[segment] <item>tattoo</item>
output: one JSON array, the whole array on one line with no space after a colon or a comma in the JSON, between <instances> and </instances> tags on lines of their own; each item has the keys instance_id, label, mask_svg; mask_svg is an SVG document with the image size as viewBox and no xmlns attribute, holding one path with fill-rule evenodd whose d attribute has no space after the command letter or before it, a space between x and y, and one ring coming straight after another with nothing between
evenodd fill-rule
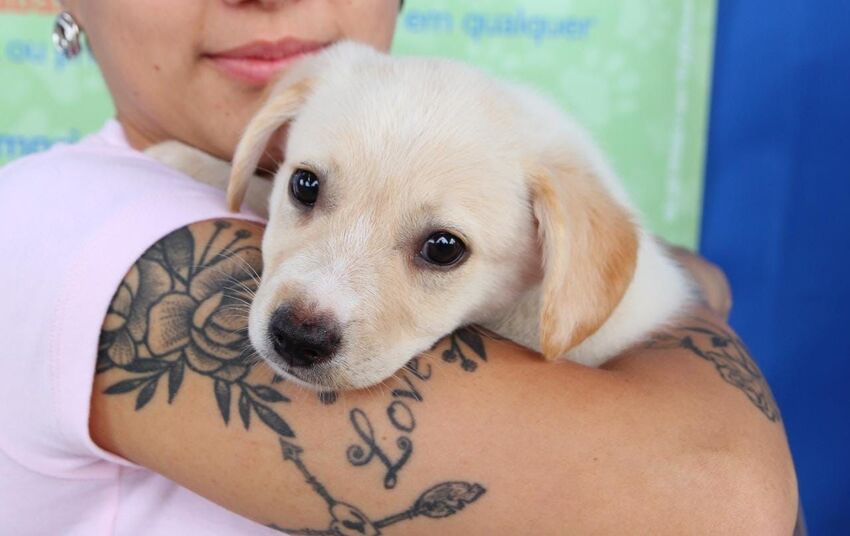
<instances>
[{"instance_id":1,"label":"tattoo","mask_svg":"<svg viewBox=\"0 0 850 536\"><path fill-rule=\"evenodd\" d=\"M779 422L781 418L776 402L764 377L743 342L732 332L703 319L694 319L694 324L677 329L675 334L667 333L654 336L646 347L653 348L685 348L701 358L712 363L725 381L743 391L752 403L772 422Z\"/></svg>"},{"instance_id":2,"label":"tattoo","mask_svg":"<svg viewBox=\"0 0 850 536\"><path fill-rule=\"evenodd\" d=\"M386 469L383 484L386 489L392 489L397 485L397 473L408 462L413 450L413 444L409 437L402 435L397 438L395 443L400 452L398 459L391 460L382 447L377 443L372 425L365 413L359 409L355 409L350 412L351 423L357 433L366 445L365 449L360 445L355 444L350 446L347 451L347 459L353 466L361 466L369 464L373 458L379 459Z\"/></svg>"},{"instance_id":3,"label":"tattoo","mask_svg":"<svg viewBox=\"0 0 850 536\"><path fill-rule=\"evenodd\" d=\"M338 397L338 393L335 391L322 391L317 393L319 401L325 405L332 405L337 401Z\"/></svg>"},{"instance_id":4,"label":"tattoo","mask_svg":"<svg viewBox=\"0 0 850 536\"><path fill-rule=\"evenodd\" d=\"M116 369L128 374L104 390L105 395L135 395L135 411L141 411L152 401L161 382L166 385L168 405L176 401L186 373L204 376L210 381L211 392L225 425L229 425L234 404L243 427L248 430L254 417L278 435L285 461L293 463L312 490L325 500L332 520L328 529L279 529L292 534L319 535L380 534L381 528L418 517L442 518L453 515L486 493L482 485L460 481L443 482L426 490L408 510L372 521L355 506L336 500L309 470L302 460L304 450L294 442L297 434L280 412L293 401L279 390L284 378L275 374L268 385L250 383L246 377L258 362L247 336L248 311L262 271L260 251L249 238L258 230L248 223L218 221L211 225L191 225L170 234L145 252L128 273L115 294L104 323L98 348L97 374ZM417 428L413 407L425 400L418 387L432 377L431 364L424 366L414 357L399 375L402 385L391 392L392 399L386 408L387 423L399 434L394 442L401 453L393 459L379 443L367 413L358 407L349 412L349 422L364 444L349 445L345 454L353 466L367 466L372 459L379 459L385 470L384 489L395 488L399 473L414 451L410 434ZM451 335L451 348L442 355L446 362L460 361L464 370L474 371L478 364L463 353L461 341L484 363L487 357L480 335L463 330ZM339 396L333 391L318 394L322 404L333 405Z\"/></svg>"},{"instance_id":5,"label":"tattoo","mask_svg":"<svg viewBox=\"0 0 850 536\"><path fill-rule=\"evenodd\" d=\"M385 448L378 444L372 423L366 413L358 408L352 409L349 414L351 425L365 445L354 444L349 446L346 453L348 461L355 466L366 466L374 459L379 460L386 470L383 481L384 488L391 489L397 485L398 473L408 461L413 451L413 442L408 434L414 431L416 424L414 414L407 402L411 401L421 403L424 399L406 372L402 372L399 377L406 387L391 390L392 400L386 408L387 419L392 429L401 434L394 441L399 453L398 457L393 461ZM421 382L429 381L432 373L431 366L427 364L427 372L420 369L419 358L414 358L405 366L405 371L410 371L411 375Z\"/></svg>"},{"instance_id":6,"label":"tattoo","mask_svg":"<svg viewBox=\"0 0 850 536\"><path fill-rule=\"evenodd\" d=\"M245 379L255 362L245 330L249 298L257 288L261 263L261 250L245 242L252 234L244 225L235 230L230 222L217 221L211 234L203 235L186 227L174 232L145 252L126 276L110 307L100 340L97 373L118 368L138 375L109 386L105 394L137 393L135 410L140 410L151 401L162 378L167 377L168 404L173 402L181 386L186 369L209 378L214 397L225 424L229 423L233 398L236 393L238 413L244 427L249 428L252 413L281 436L294 437L293 430L270 404L289 403L290 399L271 386L248 384Z\"/></svg>"},{"instance_id":7,"label":"tattoo","mask_svg":"<svg viewBox=\"0 0 850 536\"><path fill-rule=\"evenodd\" d=\"M458 330L451 335L450 340L450 347L442 353L442 359L447 363L451 363L459 361L462 369L469 372L473 372L477 369L478 363L472 359L468 358L459 342L461 341L472 350L477 357L486 362L486 353L483 340L479 333L474 330L478 328L467 328Z\"/></svg>"},{"instance_id":8,"label":"tattoo","mask_svg":"<svg viewBox=\"0 0 850 536\"><path fill-rule=\"evenodd\" d=\"M423 492L411 507L403 511L373 521L359 509L349 504L337 501L319 481L311 473L301 459L303 449L288 441L280 439L284 460L293 462L314 492L326 502L331 521L328 529L294 528L282 528L271 523L271 528L293 535L319 536L380 535L382 528L421 516L432 518L442 518L452 516L482 496L487 491L481 485L458 481L443 482L434 486Z\"/></svg>"},{"instance_id":9,"label":"tattoo","mask_svg":"<svg viewBox=\"0 0 850 536\"><path fill-rule=\"evenodd\" d=\"M346 452L348 461L355 466L367 466L374 460L378 460L385 470L383 481L384 489L392 489L398 484L398 474L410 459L413 452L413 442L411 435L417 425L413 407L424 402L424 397L416 387L432 378L432 368L430 364L423 366L419 357L411 359L397 377L402 386L391 391L391 400L386 409L387 422L392 430L398 434L393 442L399 453L393 457L387 447L380 444L376 437L375 428L368 415L359 408L352 409L349 415L351 424L363 444L351 444ZM449 335L450 347L442 353L443 360L450 363L460 360L463 371L474 372L479 364L467 357L463 350L462 343L473 351L481 361L486 362L486 352L484 342L480 334L472 328L462 328Z\"/></svg>"}]
</instances>

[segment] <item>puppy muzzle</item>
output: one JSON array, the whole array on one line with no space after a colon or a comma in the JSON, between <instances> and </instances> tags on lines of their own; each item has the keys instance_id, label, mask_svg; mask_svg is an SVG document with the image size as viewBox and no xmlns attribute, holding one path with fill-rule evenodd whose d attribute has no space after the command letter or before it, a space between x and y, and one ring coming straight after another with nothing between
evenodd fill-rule
<instances>
[{"instance_id":1,"label":"puppy muzzle","mask_svg":"<svg viewBox=\"0 0 850 536\"><path fill-rule=\"evenodd\" d=\"M274 350L290 367L307 368L331 360L339 349L342 341L341 328L333 315L306 311L301 307L290 305L283 305L277 309L270 319L268 332Z\"/></svg>"}]
</instances>

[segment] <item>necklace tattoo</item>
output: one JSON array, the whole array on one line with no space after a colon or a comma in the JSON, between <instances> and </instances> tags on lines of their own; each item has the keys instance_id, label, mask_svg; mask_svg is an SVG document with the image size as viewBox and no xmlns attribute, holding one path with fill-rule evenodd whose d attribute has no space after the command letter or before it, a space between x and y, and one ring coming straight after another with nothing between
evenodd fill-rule
<instances>
[{"instance_id":1,"label":"necklace tattoo","mask_svg":"<svg viewBox=\"0 0 850 536\"><path fill-rule=\"evenodd\" d=\"M327 529L298 528L283 528L271 523L270 527L292 535L315 536L340 536L359 535L376 536L380 534L382 528L421 516L432 518L443 518L452 516L480 498L487 491L481 485L458 481L443 482L424 491L409 509L373 521L359 509L347 503L337 501L309 470L301 459L303 449L281 438L280 443L284 460L291 462L295 465L313 491L325 501L331 519Z\"/></svg>"},{"instance_id":2,"label":"necklace tattoo","mask_svg":"<svg viewBox=\"0 0 850 536\"><path fill-rule=\"evenodd\" d=\"M690 325L657 335L648 343L646 347L661 349L682 348L713 364L723 380L742 391L767 419L773 422L780 422L781 418L778 407L765 378L743 342L733 333L704 319L694 319Z\"/></svg>"}]
</instances>

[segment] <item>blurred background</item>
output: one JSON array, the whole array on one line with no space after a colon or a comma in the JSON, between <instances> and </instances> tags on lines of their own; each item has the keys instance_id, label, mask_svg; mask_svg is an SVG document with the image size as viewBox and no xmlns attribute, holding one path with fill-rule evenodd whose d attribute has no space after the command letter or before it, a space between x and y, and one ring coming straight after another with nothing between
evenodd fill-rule
<instances>
[{"instance_id":1,"label":"blurred background","mask_svg":"<svg viewBox=\"0 0 850 536\"><path fill-rule=\"evenodd\" d=\"M849 0L417 0L407 0L399 19L393 53L449 56L474 63L496 75L534 85L551 96L588 128L604 147L652 229L672 242L696 248L723 267L733 285L735 304L730 320L761 365L781 407L797 468L808 525L812 534L850 534L850 348L850 217L850 14ZM87 53L70 63L53 51L49 37L58 4L55 0L0 0L0 164L63 142L73 142L98 128L113 111L93 58Z\"/></svg>"}]
</instances>

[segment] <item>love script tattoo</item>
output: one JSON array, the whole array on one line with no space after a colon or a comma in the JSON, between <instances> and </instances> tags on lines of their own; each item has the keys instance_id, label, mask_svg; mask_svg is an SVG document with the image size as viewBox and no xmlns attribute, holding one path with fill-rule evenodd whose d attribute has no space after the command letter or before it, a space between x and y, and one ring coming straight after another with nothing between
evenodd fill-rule
<instances>
[{"instance_id":1,"label":"love script tattoo","mask_svg":"<svg viewBox=\"0 0 850 536\"><path fill-rule=\"evenodd\" d=\"M743 342L731 331L706 320L694 318L689 325L672 329L668 332L653 336L647 347L661 349L682 348L713 364L720 375L726 382L744 392L750 401L772 422L779 422L781 418L778 407L766 380Z\"/></svg>"},{"instance_id":2,"label":"love script tattoo","mask_svg":"<svg viewBox=\"0 0 850 536\"><path fill-rule=\"evenodd\" d=\"M431 380L432 368L429 363L423 366L419 357L413 359L394 377L403 385L391 391L391 401L386 408L386 419L390 429L399 435L393 440L398 453L394 457L385 445L381 445L376 437L375 427L366 412L359 408L352 409L349 414L351 425L362 442L350 445L346 452L348 461L355 466L365 466L374 460L378 460L385 470L383 484L386 489L393 489L398 484L398 473L410 459L413 452L413 442L411 435L417 425L413 408L424 402L423 396L416 386ZM464 346L469 348L481 360L486 362L486 353L482 336L472 328L461 328L450 335L450 348L442 353L443 360L448 363L459 361L464 371L474 372L479 365L465 354Z\"/></svg>"},{"instance_id":3,"label":"love script tattoo","mask_svg":"<svg viewBox=\"0 0 850 536\"><path fill-rule=\"evenodd\" d=\"M378 519L369 519L360 508L335 499L306 466L304 446L296 444L297 434L280 410L293 404L291 397L282 393L283 379L275 374L267 385L248 381L249 372L258 364L247 338L247 313L262 270L258 236L262 231L252 224L232 220L194 224L175 231L147 250L130 270L114 296L103 325L99 343L96 374L121 372L123 377L103 390L106 395L124 396L135 395L135 411L141 411L153 401L161 383L165 385L168 405L176 402L186 373L207 377L219 413L225 425L229 425L234 404L243 428L249 430L254 417L279 437L284 461L293 464L312 491L324 499L331 519L327 529L280 529L291 534L343 536L380 534L382 528L419 517L440 518L452 516L480 498L486 491L482 484L459 481L440 482L425 490L410 508ZM424 400L416 385L431 378L431 365L421 369L418 358L405 366L404 386L392 391L393 400L387 408L388 421L403 435L414 431L416 424L410 405ZM453 351L461 352L461 363L470 362L457 341L458 336L483 360L487 360L482 341L455 333L451 338ZM385 463L392 487L397 480L397 473L412 453L412 442L403 461ZM356 410L361 431L372 427L362 410ZM319 399L330 406L337 398L336 393L324 393ZM368 459L378 455L373 441ZM350 422L357 428L353 409ZM475 370L467 364L464 370Z\"/></svg>"}]
</instances>

